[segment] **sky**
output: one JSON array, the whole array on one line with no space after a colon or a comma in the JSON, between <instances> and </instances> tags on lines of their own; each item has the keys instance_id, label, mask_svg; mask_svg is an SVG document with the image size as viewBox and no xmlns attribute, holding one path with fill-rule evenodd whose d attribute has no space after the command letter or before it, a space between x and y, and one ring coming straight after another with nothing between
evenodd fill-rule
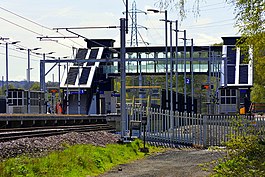
<instances>
[{"instance_id":1,"label":"sky","mask_svg":"<svg viewBox=\"0 0 265 177\"><path fill-rule=\"evenodd\" d=\"M0 40L0 79L6 80L6 49L5 42L21 41L15 45L9 44L8 47L9 80L14 80L19 81L27 79L28 55L26 50L19 50L18 48L30 49L41 48L30 53L30 62L31 72L30 79L33 81L39 81L39 67L42 56L35 55L33 52L43 53L56 52L49 56L58 58L66 57L73 58L73 48L85 48L86 44L82 38L73 38L69 39L57 38L50 40L41 40L37 37L52 37L75 36L65 30L54 30L54 28L86 27L101 26L120 26L120 19L126 16L122 13L125 11L124 0L97 0L99 1L88 0L1 0L0 11L0 38L9 38L9 40ZM188 12L186 18L182 21L174 7L168 7L168 20L179 20L179 30L187 30L187 38L194 38L194 45L209 45L222 42L221 36L239 36L238 29L234 27L235 17L233 6L225 3L225 0L200 0L200 15L196 16L193 12L193 3L189 4L185 7ZM165 41L164 34L164 22L159 20L164 19L164 13L156 13L148 12L147 14L143 13L137 13L137 21L139 34L138 36L139 46L143 46L142 41L148 42L150 46L163 46ZM90 39L115 39L115 47L119 47L119 43L120 33L119 29L79 29L73 31ZM166 9L160 9L157 4L158 0L135 0L138 11L147 12L147 9L157 9L163 11ZM57 67L46 76L46 81L58 81L58 72ZM127 42L126 46L130 46L131 31L126 36ZM129 10L132 6L133 0L129 0ZM61 72L61 76L65 73L62 65ZM53 65L46 65L47 71ZM140 26L146 27L148 29L140 28ZM180 40L179 45L184 45ZM129 25L131 24L131 20L129 20Z\"/></svg>"}]
</instances>

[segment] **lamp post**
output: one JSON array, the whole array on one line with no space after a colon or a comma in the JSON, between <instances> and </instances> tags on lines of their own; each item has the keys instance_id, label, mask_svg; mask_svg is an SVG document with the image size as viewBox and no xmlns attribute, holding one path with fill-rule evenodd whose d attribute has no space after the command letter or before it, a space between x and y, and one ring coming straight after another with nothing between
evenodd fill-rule
<instances>
[{"instance_id":1,"label":"lamp post","mask_svg":"<svg viewBox=\"0 0 265 177\"><path fill-rule=\"evenodd\" d=\"M16 41L14 42L7 42L5 43L6 47L6 111L7 115L9 113L8 102L8 97L9 87L9 83L8 72L9 74L8 69L8 45L11 44L13 45L18 43L21 41ZM9 38L0 38L0 40L9 40Z\"/></svg>"},{"instance_id":2,"label":"lamp post","mask_svg":"<svg viewBox=\"0 0 265 177\"><path fill-rule=\"evenodd\" d=\"M187 88L186 81L187 80L186 75L186 39L187 41L186 36L186 30L181 31L184 33L184 37L182 38L184 41L184 111L186 114L187 110L187 90L186 92Z\"/></svg>"},{"instance_id":3,"label":"lamp post","mask_svg":"<svg viewBox=\"0 0 265 177\"><path fill-rule=\"evenodd\" d=\"M175 23L176 27L175 25L176 29L175 28L176 36L176 46L175 50L176 56L175 55L176 59L176 63L174 64L176 64L175 68L176 72L175 70L176 85L176 111L179 111L178 94L178 21L177 19Z\"/></svg>"},{"instance_id":4,"label":"lamp post","mask_svg":"<svg viewBox=\"0 0 265 177\"><path fill-rule=\"evenodd\" d=\"M191 81L190 80L191 88L191 98L192 96L191 101L191 113L194 113L194 74L193 69L194 71L193 66L193 44L194 46L193 41L192 37L191 39L187 39L186 36L185 32L184 31L184 39L185 41L190 40L191 42L190 58L190 65ZM184 53L185 64L184 68L186 65L186 56ZM185 46L184 51L186 54L186 43L184 44ZM186 74L186 70L185 68L184 74ZM187 103L186 100L185 102ZM186 84L186 81L185 82Z\"/></svg>"},{"instance_id":5,"label":"lamp post","mask_svg":"<svg viewBox=\"0 0 265 177\"><path fill-rule=\"evenodd\" d=\"M122 18L120 20L120 46L121 48L120 53L121 51L120 58L120 64L121 82L121 87L120 91L121 95L120 100L121 98L121 136L123 139L125 135L125 131L129 129L126 128L128 127L128 123L126 111L126 72L125 61L126 47L125 42L126 38L125 31L125 20L126 19Z\"/></svg>"},{"instance_id":6,"label":"lamp post","mask_svg":"<svg viewBox=\"0 0 265 177\"><path fill-rule=\"evenodd\" d=\"M156 9L148 9L146 10L154 13L164 13L165 15L165 19L162 21L165 21L165 50L166 66L166 108L168 108L168 47L167 43L168 45L168 41L167 22L168 22L167 15L167 10L163 11L160 11Z\"/></svg>"},{"instance_id":7,"label":"lamp post","mask_svg":"<svg viewBox=\"0 0 265 177\"><path fill-rule=\"evenodd\" d=\"M194 44L193 43L193 39L191 39L191 56L190 54L191 60L191 68L190 66L191 70L191 82L192 86L191 84L192 99L192 115L194 112L194 73L193 69L194 71L193 64L193 52L194 48L193 50Z\"/></svg>"},{"instance_id":8,"label":"lamp post","mask_svg":"<svg viewBox=\"0 0 265 177\"><path fill-rule=\"evenodd\" d=\"M173 54L172 39L173 41L172 36L172 21L168 22L170 23L170 129L174 130L173 129L174 127L173 123L174 125L173 110Z\"/></svg>"},{"instance_id":9,"label":"lamp post","mask_svg":"<svg viewBox=\"0 0 265 177\"><path fill-rule=\"evenodd\" d=\"M27 105L27 113L30 114L30 69L31 71L30 62L30 53L31 51L35 51L40 49L42 48L37 48L29 49L19 48L19 50L27 50L28 57L28 61L27 76L28 90Z\"/></svg>"}]
</instances>

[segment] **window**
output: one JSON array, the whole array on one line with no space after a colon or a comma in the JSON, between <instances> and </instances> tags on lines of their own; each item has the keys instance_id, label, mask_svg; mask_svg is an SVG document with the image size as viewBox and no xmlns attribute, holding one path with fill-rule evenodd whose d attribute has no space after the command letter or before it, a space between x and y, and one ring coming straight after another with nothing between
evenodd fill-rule
<instances>
[{"instance_id":1,"label":"window","mask_svg":"<svg viewBox=\"0 0 265 177\"><path fill-rule=\"evenodd\" d=\"M14 91L13 94L13 98L17 98L17 96L18 96L16 91Z\"/></svg>"},{"instance_id":2,"label":"window","mask_svg":"<svg viewBox=\"0 0 265 177\"><path fill-rule=\"evenodd\" d=\"M230 101L230 97L227 97L226 100L226 104L230 104L231 102Z\"/></svg>"},{"instance_id":3,"label":"window","mask_svg":"<svg viewBox=\"0 0 265 177\"><path fill-rule=\"evenodd\" d=\"M18 91L18 98L22 98L22 91Z\"/></svg>"},{"instance_id":4,"label":"window","mask_svg":"<svg viewBox=\"0 0 265 177\"><path fill-rule=\"evenodd\" d=\"M236 97L232 97L231 100L231 104L236 104Z\"/></svg>"},{"instance_id":5,"label":"window","mask_svg":"<svg viewBox=\"0 0 265 177\"><path fill-rule=\"evenodd\" d=\"M221 98L221 104L237 104L237 90L235 89L222 89L221 92L220 96Z\"/></svg>"},{"instance_id":6,"label":"window","mask_svg":"<svg viewBox=\"0 0 265 177\"><path fill-rule=\"evenodd\" d=\"M17 106L17 99L13 99L13 105L16 106Z\"/></svg>"},{"instance_id":7,"label":"window","mask_svg":"<svg viewBox=\"0 0 265 177\"><path fill-rule=\"evenodd\" d=\"M231 90L232 92L231 96L236 96L236 90L234 89Z\"/></svg>"},{"instance_id":8,"label":"window","mask_svg":"<svg viewBox=\"0 0 265 177\"><path fill-rule=\"evenodd\" d=\"M22 99L18 99L18 105L22 105Z\"/></svg>"}]
</instances>

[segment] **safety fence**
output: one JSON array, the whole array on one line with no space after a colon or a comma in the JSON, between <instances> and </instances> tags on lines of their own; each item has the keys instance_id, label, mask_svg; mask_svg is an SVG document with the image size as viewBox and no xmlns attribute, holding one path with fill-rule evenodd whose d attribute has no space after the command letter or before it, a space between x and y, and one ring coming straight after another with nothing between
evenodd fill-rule
<instances>
[{"instance_id":1,"label":"safety fence","mask_svg":"<svg viewBox=\"0 0 265 177\"><path fill-rule=\"evenodd\" d=\"M261 116L241 115L206 115L186 113L176 112L165 110L149 108L139 107L141 108L127 108L130 121L141 121L146 118L146 132L145 130L146 139L150 141L170 143L170 144L189 145L197 147L221 146L231 138L231 136L242 135L252 133L264 133L265 121L265 117Z\"/></svg>"}]
</instances>

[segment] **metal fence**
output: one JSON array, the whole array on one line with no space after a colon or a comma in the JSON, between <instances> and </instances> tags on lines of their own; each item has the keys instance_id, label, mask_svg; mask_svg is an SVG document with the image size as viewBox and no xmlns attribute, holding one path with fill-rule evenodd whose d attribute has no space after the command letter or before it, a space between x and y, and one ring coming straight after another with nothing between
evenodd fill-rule
<instances>
[{"instance_id":1,"label":"metal fence","mask_svg":"<svg viewBox=\"0 0 265 177\"><path fill-rule=\"evenodd\" d=\"M221 146L231 138L231 136L238 135L242 135L255 132L260 134L260 132L264 133L265 121L265 116L235 115L205 115L195 114L176 112L171 112L167 110L139 107L141 108L131 108L127 107L128 112L129 120L134 121L141 121L143 117L147 117L146 134L146 139L150 141L168 143L172 144L185 145L189 145L197 147Z\"/></svg>"}]
</instances>

